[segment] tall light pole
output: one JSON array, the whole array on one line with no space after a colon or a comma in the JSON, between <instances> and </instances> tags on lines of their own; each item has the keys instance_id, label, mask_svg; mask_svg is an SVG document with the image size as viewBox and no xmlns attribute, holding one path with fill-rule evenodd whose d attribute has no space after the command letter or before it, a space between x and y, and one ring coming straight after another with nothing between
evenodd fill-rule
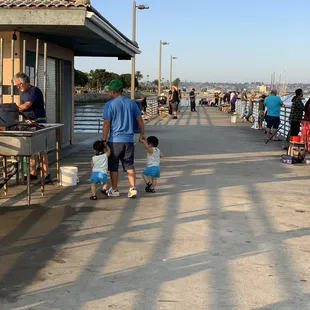
<instances>
[{"instance_id":1,"label":"tall light pole","mask_svg":"<svg viewBox=\"0 0 310 310\"><path fill-rule=\"evenodd\" d=\"M170 43L166 42L162 42L162 40L160 40L159 57L159 67L158 84L158 96L160 96L161 92L161 78L162 62L162 47L163 45L167 45Z\"/></svg>"},{"instance_id":2,"label":"tall light pole","mask_svg":"<svg viewBox=\"0 0 310 310\"><path fill-rule=\"evenodd\" d=\"M135 0L134 2L133 0L133 6L132 27L132 41L135 42L136 40L136 11L137 9L142 10L150 9L148 5L137 5ZM135 99L135 56L132 57L131 78L131 99Z\"/></svg>"},{"instance_id":3,"label":"tall light pole","mask_svg":"<svg viewBox=\"0 0 310 310\"><path fill-rule=\"evenodd\" d=\"M170 89L172 89L172 85L173 79L172 81L173 77L173 60L177 59L177 57L175 57L171 56L170 61Z\"/></svg>"}]
</instances>

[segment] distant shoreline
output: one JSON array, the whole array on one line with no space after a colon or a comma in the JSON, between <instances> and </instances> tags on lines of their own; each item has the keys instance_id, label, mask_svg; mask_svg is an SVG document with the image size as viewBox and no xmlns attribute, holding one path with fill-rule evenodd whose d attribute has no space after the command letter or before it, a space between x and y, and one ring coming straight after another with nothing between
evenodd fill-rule
<instances>
[{"instance_id":1,"label":"distant shoreline","mask_svg":"<svg viewBox=\"0 0 310 310\"><path fill-rule=\"evenodd\" d=\"M109 96L105 93L75 93L74 96L74 104L97 103L105 103L110 100ZM139 91L135 93L135 100L140 99L141 96L144 95L147 97L150 96L154 96L154 97L158 96L156 94L144 93L143 93ZM128 92L124 92L124 96L129 97L130 97L130 93Z\"/></svg>"}]
</instances>

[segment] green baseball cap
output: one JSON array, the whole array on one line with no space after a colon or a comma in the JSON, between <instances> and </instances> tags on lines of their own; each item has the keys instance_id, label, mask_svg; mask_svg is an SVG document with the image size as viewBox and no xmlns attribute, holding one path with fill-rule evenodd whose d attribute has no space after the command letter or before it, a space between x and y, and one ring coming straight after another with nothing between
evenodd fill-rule
<instances>
[{"instance_id":1,"label":"green baseball cap","mask_svg":"<svg viewBox=\"0 0 310 310\"><path fill-rule=\"evenodd\" d=\"M113 80L107 85L106 85L104 89L110 91L108 90L113 91L122 91L123 89L123 83L119 80Z\"/></svg>"}]
</instances>

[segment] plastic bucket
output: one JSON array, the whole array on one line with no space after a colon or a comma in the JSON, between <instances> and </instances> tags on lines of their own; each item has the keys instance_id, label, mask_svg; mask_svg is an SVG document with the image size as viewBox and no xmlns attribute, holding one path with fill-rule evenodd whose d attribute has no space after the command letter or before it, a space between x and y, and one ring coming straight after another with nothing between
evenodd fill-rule
<instances>
[{"instance_id":1,"label":"plastic bucket","mask_svg":"<svg viewBox=\"0 0 310 310\"><path fill-rule=\"evenodd\" d=\"M237 115L232 115L231 118L231 123L237 123Z\"/></svg>"},{"instance_id":2,"label":"plastic bucket","mask_svg":"<svg viewBox=\"0 0 310 310\"><path fill-rule=\"evenodd\" d=\"M60 167L60 185L63 186L76 186L79 181L77 174L78 174L78 167L68 166L66 167Z\"/></svg>"},{"instance_id":3,"label":"plastic bucket","mask_svg":"<svg viewBox=\"0 0 310 310\"><path fill-rule=\"evenodd\" d=\"M291 142L295 142L300 143L301 141L301 137L299 136L291 136L290 139Z\"/></svg>"}]
</instances>

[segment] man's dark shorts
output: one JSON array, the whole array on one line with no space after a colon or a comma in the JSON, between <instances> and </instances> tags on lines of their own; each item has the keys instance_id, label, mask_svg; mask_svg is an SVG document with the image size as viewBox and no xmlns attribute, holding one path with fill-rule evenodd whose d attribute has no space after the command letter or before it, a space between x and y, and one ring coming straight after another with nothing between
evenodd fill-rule
<instances>
[{"instance_id":1,"label":"man's dark shorts","mask_svg":"<svg viewBox=\"0 0 310 310\"><path fill-rule=\"evenodd\" d=\"M135 148L134 143L125 143L113 142L109 142L108 144L111 150L111 155L109 156L108 163L108 170L111 172L117 172L119 168L119 162L121 161L122 164L125 171L134 169L134 158Z\"/></svg>"},{"instance_id":2,"label":"man's dark shorts","mask_svg":"<svg viewBox=\"0 0 310 310\"><path fill-rule=\"evenodd\" d=\"M280 117L271 116L267 115L266 119L267 123L267 127L268 129L275 128L273 129L278 129L280 124Z\"/></svg>"},{"instance_id":3,"label":"man's dark shorts","mask_svg":"<svg viewBox=\"0 0 310 310\"><path fill-rule=\"evenodd\" d=\"M175 102L172 102L170 103L172 112L177 112L177 104L179 103Z\"/></svg>"}]
</instances>

